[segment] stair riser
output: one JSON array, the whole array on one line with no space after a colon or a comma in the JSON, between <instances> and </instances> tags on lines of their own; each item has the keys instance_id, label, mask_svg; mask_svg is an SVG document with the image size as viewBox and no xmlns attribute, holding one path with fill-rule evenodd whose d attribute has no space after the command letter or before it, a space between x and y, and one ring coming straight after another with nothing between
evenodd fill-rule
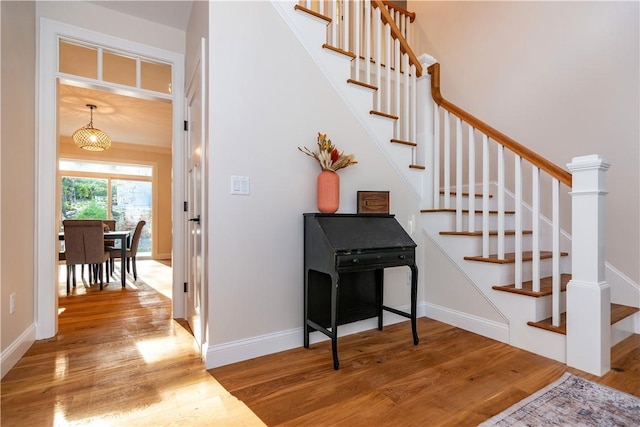
<instances>
[{"instance_id":1,"label":"stair riser","mask_svg":"<svg viewBox=\"0 0 640 427\"><path fill-rule=\"evenodd\" d=\"M552 297L551 295L543 297L533 298L535 306L535 317L530 320L537 322L552 317L553 313ZM566 292L562 292L560 295L560 302L559 300L560 308L560 313L566 312Z\"/></svg>"},{"instance_id":2,"label":"stair riser","mask_svg":"<svg viewBox=\"0 0 640 427\"><path fill-rule=\"evenodd\" d=\"M467 254L474 256L471 254L482 255L482 236L443 236L453 239L468 239L467 246L470 252ZM506 253L515 252L515 236L511 235L507 235L504 239L504 250ZM498 253L498 235L493 236L489 236L489 253L493 254ZM522 235L522 247L524 251L531 250L532 235Z\"/></svg>"},{"instance_id":3,"label":"stair riser","mask_svg":"<svg viewBox=\"0 0 640 427\"><path fill-rule=\"evenodd\" d=\"M456 231L456 212L440 212L436 213L428 213L427 220L431 219L432 215L444 215L445 217L442 222L442 228L438 231ZM477 212L473 214L473 222L475 231L478 231L482 229L483 217L482 213ZM513 215L505 215L504 219L505 223L505 229L514 229L515 225L515 221ZM495 230L498 228L498 214L489 214L489 228ZM462 231L469 231L469 214L462 212Z\"/></svg>"},{"instance_id":4,"label":"stair riser","mask_svg":"<svg viewBox=\"0 0 640 427\"><path fill-rule=\"evenodd\" d=\"M640 312L637 312L631 316L625 318L611 326L611 345L613 346L635 333L639 333L640 329Z\"/></svg>"},{"instance_id":5,"label":"stair riser","mask_svg":"<svg viewBox=\"0 0 640 427\"><path fill-rule=\"evenodd\" d=\"M499 269L499 274L496 282L490 285L510 285L515 283L515 264L498 264L473 261L466 261L464 262L472 263L493 265L495 269ZM540 266L539 273L540 277L550 277L553 273L553 259L545 259L540 261ZM522 267L522 281L528 281L533 279L533 262L523 262ZM560 273L568 273L570 265L565 258L568 257L562 257L560 264Z\"/></svg>"}]
</instances>

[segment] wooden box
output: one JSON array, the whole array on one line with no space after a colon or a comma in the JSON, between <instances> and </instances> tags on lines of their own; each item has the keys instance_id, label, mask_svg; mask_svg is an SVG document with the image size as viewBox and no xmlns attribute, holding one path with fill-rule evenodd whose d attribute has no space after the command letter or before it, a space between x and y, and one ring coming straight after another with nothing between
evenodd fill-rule
<instances>
[{"instance_id":1,"label":"wooden box","mask_svg":"<svg viewBox=\"0 0 640 427\"><path fill-rule=\"evenodd\" d=\"M389 214L389 191L357 191L357 214Z\"/></svg>"}]
</instances>

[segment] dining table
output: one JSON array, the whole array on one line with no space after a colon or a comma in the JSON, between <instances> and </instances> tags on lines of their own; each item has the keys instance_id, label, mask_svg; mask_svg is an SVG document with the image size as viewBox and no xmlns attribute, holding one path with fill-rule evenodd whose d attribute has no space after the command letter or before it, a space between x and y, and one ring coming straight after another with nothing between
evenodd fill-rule
<instances>
[{"instance_id":1,"label":"dining table","mask_svg":"<svg viewBox=\"0 0 640 427\"><path fill-rule=\"evenodd\" d=\"M128 244L128 240L131 234L131 231L117 230L118 231L104 231L104 240L120 240L120 246L121 254L120 252L121 264L121 283L123 288L126 287L126 251ZM58 235L59 240L64 241L64 232L59 232Z\"/></svg>"}]
</instances>

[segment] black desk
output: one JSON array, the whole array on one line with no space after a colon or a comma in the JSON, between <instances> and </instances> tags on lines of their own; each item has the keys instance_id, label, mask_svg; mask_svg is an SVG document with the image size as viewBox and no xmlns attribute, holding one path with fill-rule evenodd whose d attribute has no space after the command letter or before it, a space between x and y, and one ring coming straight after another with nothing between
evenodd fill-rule
<instances>
[{"instance_id":1,"label":"black desk","mask_svg":"<svg viewBox=\"0 0 640 427\"><path fill-rule=\"evenodd\" d=\"M415 261L415 243L392 215L373 215L304 213L304 347L309 348L309 333L314 330L319 331L331 338L334 368L339 369L337 349L337 326L378 316L378 330L383 329L383 311L388 311L411 319L413 341L416 346L419 341L416 325L417 285L417 269ZM411 270L411 312L407 313L383 305L383 271L385 267L408 266Z\"/></svg>"},{"instance_id":2,"label":"black desk","mask_svg":"<svg viewBox=\"0 0 640 427\"><path fill-rule=\"evenodd\" d=\"M120 240L121 244L120 246L121 252L121 283L123 288L126 287L126 250L128 241L131 231L104 231L104 240ZM58 233L59 240L64 240L64 232Z\"/></svg>"}]
</instances>

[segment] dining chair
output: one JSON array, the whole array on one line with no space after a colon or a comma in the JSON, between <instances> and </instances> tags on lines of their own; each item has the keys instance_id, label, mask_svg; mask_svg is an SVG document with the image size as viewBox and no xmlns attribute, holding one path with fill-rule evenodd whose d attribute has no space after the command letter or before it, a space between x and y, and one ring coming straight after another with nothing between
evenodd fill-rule
<instances>
[{"instance_id":1,"label":"dining chair","mask_svg":"<svg viewBox=\"0 0 640 427\"><path fill-rule=\"evenodd\" d=\"M126 265L127 273L130 273L130 261L133 268L133 272L134 280L137 280L137 276L136 257L142 230L147 221L141 220L137 224L132 237L130 245L126 249ZM109 247L111 257L110 259L112 273L114 269L114 258L121 258L121 252L120 248ZM121 274L125 274L123 271Z\"/></svg>"},{"instance_id":2,"label":"dining chair","mask_svg":"<svg viewBox=\"0 0 640 427\"><path fill-rule=\"evenodd\" d=\"M115 231L116 227L116 220L102 219L103 227L103 231ZM104 239L105 250L108 250L109 247L115 246L115 239ZM94 268L89 268L88 273L89 271L89 281L91 282L97 275L97 270L94 265ZM81 276L84 277L84 264L81 267ZM106 273L108 277L110 275L109 268ZM110 267L109 263L107 267Z\"/></svg>"},{"instance_id":3,"label":"dining chair","mask_svg":"<svg viewBox=\"0 0 640 427\"><path fill-rule=\"evenodd\" d=\"M63 220L65 244L65 257L67 265L67 279L70 271L69 266L75 270L75 265L81 265L88 264L97 266L95 280L99 280L101 291L103 288L103 263L107 263L110 257L110 252L105 250L103 228L102 220ZM69 279L67 281L67 293L70 293ZM73 286L76 286L75 274L73 274Z\"/></svg>"}]
</instances>

